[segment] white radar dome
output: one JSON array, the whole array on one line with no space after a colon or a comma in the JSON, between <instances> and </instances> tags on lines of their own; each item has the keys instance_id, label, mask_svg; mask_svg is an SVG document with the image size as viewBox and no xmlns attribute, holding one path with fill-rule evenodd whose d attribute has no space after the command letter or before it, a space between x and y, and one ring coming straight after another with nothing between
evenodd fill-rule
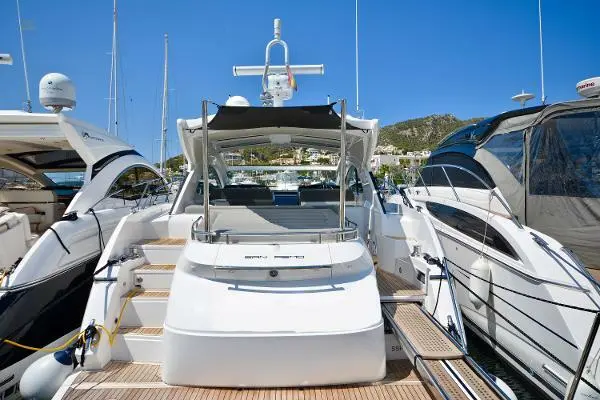
<instances>
[{"instance_id":1,"label":"white radar dome","mask_svg":"<svg viewBox=\"0 0 600 400\"><path fill-rule=\"evenodd\" d=\"M250 103L245 97L241 96L230 96L224 105L228 106L245 107L249 107Z\"/></svg>"},{"instance_id":2,"label":"white radar dome","mask_svg":"<svg viewBox=\"0 0 600 400\"><path fill-rule=\"evenodd\" d=\"M586 79L577 83L576 88L577 92L583 97L588 98L596 98L600 97L600 77L596 77L592 78Z\"/></svg>"},{"instance_id":3,"label":"white radar dome","mask_svg":"<svg viewBox=\"0 0 600 400\"><path fill-rule=\"evenodd\" d=\"M39 98L40 102L45 108L54 112L59 112L63 110L73 110L76 104L75 88L69 77L59 73L50 73L42 77L39 86Z\"/></svg>"}]
</instances>

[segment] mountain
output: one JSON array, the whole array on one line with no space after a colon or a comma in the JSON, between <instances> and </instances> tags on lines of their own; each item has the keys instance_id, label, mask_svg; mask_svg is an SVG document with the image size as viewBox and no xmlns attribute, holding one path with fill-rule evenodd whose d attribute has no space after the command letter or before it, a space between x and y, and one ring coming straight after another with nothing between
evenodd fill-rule
<instances>
[{"instance_id":1,"label":"mountain","mask_svg":"<svg viewBox=\"0 0 600 400\"><path fill-rule=\"evenodd\" d=\"M457 129L463 126L475 123L484 118L473 118L466 120L461 120L452 114L434 115L403 121L381 128L380 132L378 145L383 146L392 145L399 149L406 151L431 150L448 134Z\"/></svg>"}]
</instances>

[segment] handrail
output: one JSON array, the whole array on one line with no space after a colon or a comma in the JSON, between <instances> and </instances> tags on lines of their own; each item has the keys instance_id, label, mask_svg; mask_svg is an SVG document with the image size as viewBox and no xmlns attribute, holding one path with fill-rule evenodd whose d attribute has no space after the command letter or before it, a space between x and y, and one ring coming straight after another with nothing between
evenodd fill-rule
<instances>
[{"instance_id":1,"label":"handrail","mask_svg":"<svg viewBox=\"0 0 600 400\"><path fill-rule=\"evenodd\" d=\"M164 180L161 178L153 178L155 179L146 180L127 187L122 188L109 193L96 202L85 212L86 214L90 212L90 209L94 209L98 204L107 199L123 192L137 187L144 186L142 194L137 200L135 205L130 208L133 210L141 210L140 205L145 198L149 185L155 182ZM150 192L149 197L150 198L156 194L158 196L156 193L156 191L170 186L173 183L168 183L162 185ZM168 190L166 194L168 197ZM147 202L146 204L151 203L152 202Z\"/></svg>"},{"instance_id":2,"label":"handrail","mask_svg":"<svg viewBox=\"0 0 600 400\"><path fill-rule=\"evenodd\" d=\"M483 180L473 172L463 167L449 164L433 164L423 166L421 170L437 168L441 168L452 191L458 202L461 202L460 198L446 171L446 168L453 168L465 172L474 178L485 187L484 188L490 192L490 196L496 197L502 206L507 212L513 222L519 229L523 229L523 225L519 222L517 218L513 213L508 204L500 197L496 191L492 188ZM419 169L416 170L416 171L429 197L431 197L430 191L423 178Z\"/></svg>"},{"instance_id":3,"label":"handrail","mask_svg":"<svg viewBox=\"0 0 600 400\"><path fill-rule=\"evenodd\" d=\"M197 220L192 227L192 239L211 243L224 241L227 244L233 244L251 241L263 238L271 242L276 242L278 238L290 238L299 240L304 237L306 237L305 241L311 243L341 242L353 240L359 238L358 229L354 228L341 230L337 229L325 231L302 231L280 232L239 232L233 233L196 230Z\"/></svg>"}]
</instances>

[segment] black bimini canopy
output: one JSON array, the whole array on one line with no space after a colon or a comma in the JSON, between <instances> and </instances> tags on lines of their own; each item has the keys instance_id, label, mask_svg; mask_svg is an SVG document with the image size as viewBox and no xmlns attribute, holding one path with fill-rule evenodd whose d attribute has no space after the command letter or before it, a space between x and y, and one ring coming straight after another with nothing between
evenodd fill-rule
<instances>
[{"instance_id":1,"label":"black bimini canopy","mask_svg":"<svg viewBox=\"0 0 600 400\"><path fill-rule=\"evenodd\" d=\"M314 129L325 129L332 130L341 129L341 120L337 113L333 110L334 103L328 105L310 106L280 107L254 107L232 106L219 106L218 111L211 121L207 125L210 130L241 130L272 127L288 127ZM346 123L346 129L360 129L350 124Z\"/></svg>"}]
</instances>

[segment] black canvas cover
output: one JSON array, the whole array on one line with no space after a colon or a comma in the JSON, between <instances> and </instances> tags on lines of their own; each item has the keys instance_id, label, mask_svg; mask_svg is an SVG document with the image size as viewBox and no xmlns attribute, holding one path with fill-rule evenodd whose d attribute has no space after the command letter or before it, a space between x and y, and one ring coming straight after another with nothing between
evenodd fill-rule
<instances>
[{"instance_id":1,"label":"black canvas cover","mask_svg":"<svg viewBox=\"0 0 600 400\"><path fill-rule=\"evenodd\" d=\"M341 128L341 120L337 113L333 110L334 103L329 105L282 107L250 107L228 106L219 106L217 114L214 117L208 124L209 130L240 130L273 127L286 127L335 130ZM359 129L347 123L346 129Z\"/></svg>"}]
</instances>

